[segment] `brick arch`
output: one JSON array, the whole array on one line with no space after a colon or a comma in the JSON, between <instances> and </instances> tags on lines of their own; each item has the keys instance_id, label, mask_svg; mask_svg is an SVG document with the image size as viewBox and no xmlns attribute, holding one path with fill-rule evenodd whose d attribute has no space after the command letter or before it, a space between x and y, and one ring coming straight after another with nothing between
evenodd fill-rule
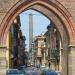
<instances>
[{"instance_id":1,"label":"brick arch","mask_svg":"<svg viewBox=\"0 0 75 75\"><path fill-rule=\"evenodd\" d=\"M75 43L75 30L72 24L72 22L71 15L69 13L58 1L54 0L53 1L47 0L24 0L26 1L22 0L20 1L9 10L1 24L0 27L1 32L0 33L0 39L2 35L3 37L4 35L8 30L9 28L16 16L24 10L28 9L27 8L32 6L33 5L39 4L44 6L48 8L49 9L50 9L59 16L62 21L63 22L66 29L69 35L70 39L70 44L74 45Z\"/></svg>"},{"instance_id":2,"label":"brick arch","mask_svg":"<svg viewBox=\"0 0 75 75\"><path fill-rule=\"evenodd\" d=\"M8 12L4 18L0 26L0 39L4 37L6 37L6 33L7 33L9 29L12 24L12 23L14 20L19 14L20 13L24 10L28 10L26 9L29 8L35 5L39 5L38 4L43 6L47 9L51 10L53 12L54 16L53 19L51 16L50 18L55 24L58 29L60 33L64 32L66 36L70 37L69 38L69 42L71 42L68 44L73 45L75 44L75 30L73 26L73 24L70 13L57 1L55 0L19 0L19 2L12 7ZM68 71L67 67L69 67L65 64L67 64L67 54L66 56L67 52L67 45L65 44L65 40L64 36L61 34L62 38L64 38L63 40L64 42L63 41L64 48L63 46L64 50L64 54L63 59L64 57L63 61L64 65L63 66L63 73L64 71L63 75L67 75L67 69ZM49 16L48 15L44 13L48 18ZM60 23L58 23L54 22L57 21ZM59 28L64 28L62 30ZM58 24L61 23L63 24ZM59 22L60 20L61 22ZM62 27L63 26L65 27ZM69 35L66 35L67 34ZM67 41L66 42L67 44Z\"/></svg>"}]
</instances>

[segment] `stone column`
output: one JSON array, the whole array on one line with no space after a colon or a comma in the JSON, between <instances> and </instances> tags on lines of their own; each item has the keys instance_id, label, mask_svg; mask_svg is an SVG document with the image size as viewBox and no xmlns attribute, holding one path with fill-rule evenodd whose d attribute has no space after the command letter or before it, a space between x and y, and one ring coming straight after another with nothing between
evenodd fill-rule
<instances>
[{"instance_id":1,"label":"stone column","mask_svg":"<svg viewBox=\"0 0 75 75\"><path fill-rule=\"evenodd\" d=\"M68 75L75 75L75 44L74 46L72 45L69 46L68 57Z\"/></svg>"},{"instance_id":2,"label":"stone column","mask_svg":"<svg viewBox=\"0 0 75 75\"><path fill-rule=\"evenodd\" d=\"M7 64L6 59L6 47L4 46L0 46L0 75L6 75Z\"/></svg>"},{"instance_id":3,"label":"stone column","mask_svg":"<svg viewBox=\"0 0 75 75\"><path fill-rule=\"evenodd\" d=\"M62 68L61 71L62 75L68 75L67 72L67 68L68 70L67 65L68 67L67 55L67 50L63 48L63 52L61 56L61 64Z\"/></svg>"}]
</instances>

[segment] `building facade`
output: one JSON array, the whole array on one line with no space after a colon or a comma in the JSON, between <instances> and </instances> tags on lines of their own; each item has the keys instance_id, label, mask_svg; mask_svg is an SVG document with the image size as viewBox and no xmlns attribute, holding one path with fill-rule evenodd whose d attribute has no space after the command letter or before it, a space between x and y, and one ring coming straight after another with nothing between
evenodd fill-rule
<instances>
[{"instance_id":1,"label":"building facade","mask_svg":"<svg viewBox=\"0 0 75 75\"><path fill-rule=\"evenodd\" d=\"M46 64L45 49L45 44L44 39L45 41L45 37L42 33L41 35L37 36L35 40L34 41L34 55L33 53L34 57L34 64L39 67Z\"/></svg>"},{"instance_id":2,"label":"building facade","mask_svg":"<svg viewBox=\"0 0 75 75\"><path fill-rule=\"evenodd\" d=\"M60 58L61 58L60 54L61 52L60 47L60 43L59 43L61 39L60 38L60 34L59 33L52 23L51 24L47 26L47 31L44 35L46 38L45 42L47 53L47 60L49 68L53 69L54 70L59 71L60 66L59 62L60 64Z\"/></svg>"},{"instance_id":3,"label":"building facade","mask_svg":"<svg viewBox=\"0 0 75 75\"><path fill-rule=\"evenodd\" d=\"M20 17L18 16L14 21L11 27L10 28L9 32L8 33L6 42L7 46L8 50L7 48L6 56L7 60L8 68L19 68L19 67L24 65L25 63L26 58L27 60L27 56L25 54L25 40L26 40L25 36L22 35L22 32L20 27L21 27L20 21Z\"/></svg>"}]
</instances>

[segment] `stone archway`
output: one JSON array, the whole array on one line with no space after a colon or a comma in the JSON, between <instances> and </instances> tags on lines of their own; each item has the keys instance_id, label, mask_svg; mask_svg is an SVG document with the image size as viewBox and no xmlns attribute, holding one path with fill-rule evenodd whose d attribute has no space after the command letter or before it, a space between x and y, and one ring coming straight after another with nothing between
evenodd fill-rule
<instances>
[{"instance_id":1,"label":"stone archway","mask_svg":"<svg viewBox=\"0 0 75 75\"><path fill-rule=\"evenodd\" d=\"M72 43L73 45L74 41L75 41L74 35L75 33L74 32L75 32L74 26L72 24L74 23L72 22L71 16L69 13L58 1L49 1L49 0L44 0L44 1L43 0L37 0L35 1L36 0L24 1L22 0L22 1L20 1L14 6L9 10L9 12L6 14L6 16L5 16L4 20L2 21L0 29L2 32L0 32L0 35L3 35L5 33L5 30L6 30L7 26L9 26L8 23L10 23L11 24L15 18L16 16L24 10L26 10L28 7L31 7L32 5L40 4L47 7L47 8L50 8L52 12L52 11L57 14L56 15L58 15L62 19L62 22L64 23L64 25L68 32L68 33L70 36L69 37L70 37L70 43ZM11 23L9 22L11 20ZM15 15L13 16L13 15ZM11 20L12 19L12 20ZM3 33L2 33L3 32Z\"/></svg>"},{"instance_id":2,"label":"stone archway","mask_svg":"<svg viewBox=\"0 0 75 75\"><path fill-rule=\"evenodd\" d=\"M44 14L45 15L54 22L56 26L60 33L63 43L64 54L63 59L64 63L63 61L63 69L62 73L63 71L63 75L68 75L68 65L65 64L68 64L68 59L67 61L68 57L67 53L68 54L67 52L69 44L70 45L74 45L75 43L75 30L72 24L72 18L71 20L69 12L57 1L52 0L54 1L49 0L51 1L47 0L25 0L27 1L22 0L20 1L16 4L16 5L11 8L11 10L9 10L9 11L2 22L0 28L1 32L0 33L0 39L2 42L1 38L5 38L3 40L5 39L6 34L8 31L13 21L17 16L17 15L23 11L23 10L27 10L29 8L35 9L36 10ZM47 11L45 14L44 11L43 11L39 9L37 10L38 6L42 6L40 8L42 9L43 7L43 9L48 11L51 15L52 16L47 15ZM3 43L4 44L5 44L4 40ZM65 38L64 36L65 34Z\"/></svg>"}]
</instances>

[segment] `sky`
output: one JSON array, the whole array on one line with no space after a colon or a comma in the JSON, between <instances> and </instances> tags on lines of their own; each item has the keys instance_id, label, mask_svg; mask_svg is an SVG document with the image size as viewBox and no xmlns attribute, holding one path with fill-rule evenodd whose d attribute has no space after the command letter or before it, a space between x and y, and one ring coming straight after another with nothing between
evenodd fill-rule
<instances>
[{"instance_id":1,"label":"sky","mask_svg":"<svg viewBox=\"0 0 75 75\"><path fill-rule=\"evenodd\" d=\"M46 17L42 14L36 11L30 9L26 11L25 11L20 14L21 28L23 35L25 35L26 39L27 49L29 46L29 14L32 13L33 17L33 37L36 36L41 35L39 34L44 33L48 30L46 29L47 27L50 23L49 19L46 18L48 17Z\"/></svg>"}]
</instances>

